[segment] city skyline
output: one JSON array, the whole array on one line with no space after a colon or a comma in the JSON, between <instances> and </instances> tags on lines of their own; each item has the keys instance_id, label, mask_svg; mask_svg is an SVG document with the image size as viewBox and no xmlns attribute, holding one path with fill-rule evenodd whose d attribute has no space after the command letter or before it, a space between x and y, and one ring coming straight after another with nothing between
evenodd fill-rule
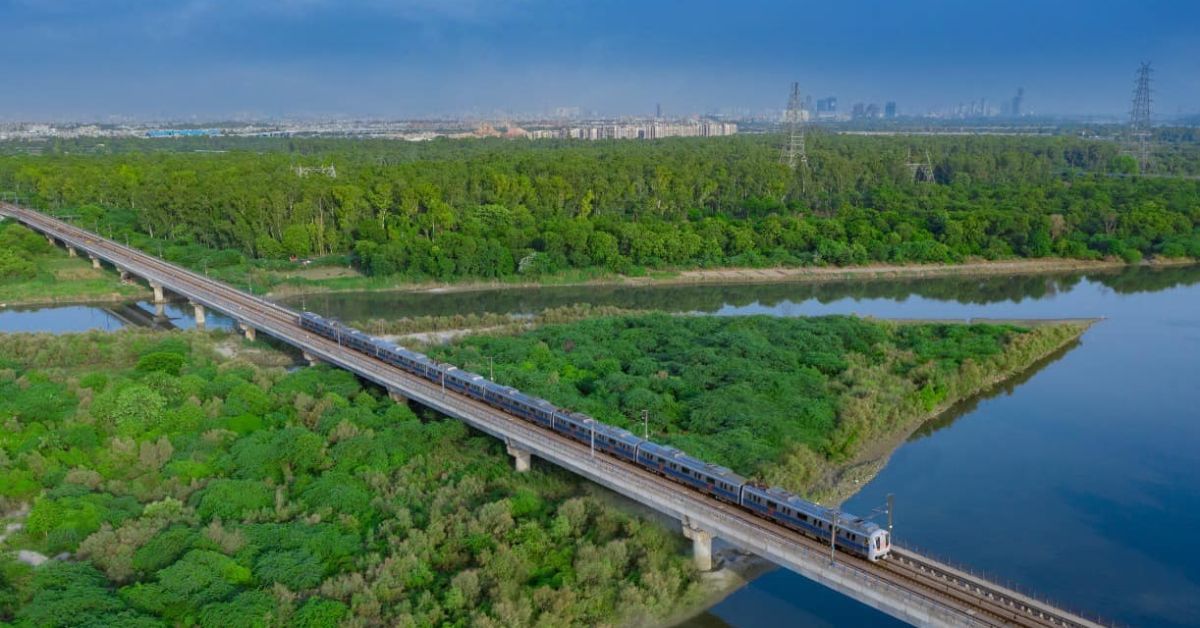
<instances>
[{"instance_id":1,"label":"city skyline","mask_svg":"<svg viewBox=\"0 0 1200 628\"><path fill-rule=\"evenodd\" d=\"M901 115L918 115L984 99L998 108L1025 87L1023 112L1059 116L1126 116L1138 62L1152 59L1155 69L1155 116L1163 119L1200 110L1200 44L1188 28L1200 18L1200 7L1188 2L1151 1L1132 8L1071 0L1045 7L1030 0L960 4L944 0L920 3L806 3L746 2L732 8L717 2L644 5L620 0L600 6L579 2L449 0L253 1L201 0L149 3L120 0L110 3L16 0L0 4L0 17L17 27L0 44L7 57L23 61L7 69L10 90L0 102L0 118L11 120L197 119L352 116L394 118L549 111L568 106L603 115L653 115L659 103L666 115L783 109L786 85L795 79L813 100L836 96L844 111L855 103L896 104Z\"/></svg>"}]
</instances>

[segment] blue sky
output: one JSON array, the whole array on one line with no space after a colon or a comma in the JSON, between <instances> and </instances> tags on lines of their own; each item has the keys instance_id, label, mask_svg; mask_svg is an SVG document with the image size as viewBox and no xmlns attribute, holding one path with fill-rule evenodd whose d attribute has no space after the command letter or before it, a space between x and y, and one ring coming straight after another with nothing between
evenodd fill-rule
<instances>
[{"instance_id":1,"label":"blue sky","mask_svg":"<svg viewBox=\"0 0 1200 628\"><path fill-rule=\"evenodd\" d=\"M400 117L459 112L534 111L573 105L605 113L651 113L657 101L670 114L782 106L791 79L815 96L838 95L840 103L897 101L902 111L916 112L984 97L994 104L1024 85L1029 108L1042 113L1114 114L1126 111L1138 61L1154 61L1157 113L1200 112L1200 0L960 0L691 1L467 0L0 0L0 49L6 64L0 116L8 119L101 118L114 115L207 118L234 115L368 115Z\"/></svg>"}]
</instances>

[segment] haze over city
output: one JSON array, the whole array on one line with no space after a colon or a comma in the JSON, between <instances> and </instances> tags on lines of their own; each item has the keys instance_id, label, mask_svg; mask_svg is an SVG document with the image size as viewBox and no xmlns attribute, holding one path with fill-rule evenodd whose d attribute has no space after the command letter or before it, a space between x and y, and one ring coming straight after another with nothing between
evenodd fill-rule
<instances>
[{"instance_id":1,"label":"haze over city","mask_svg":"<svg viewBox=\"0 0 1200 628\"><path fill-rule=\"evenodd\" d=\"M91 2L17 0L0 4L0 19L9 26L0 48L9 60L0 117L10 121L325 116L409 117L550 112L566 106L601 115L648 115L659 102L666 114L749 112L783 108L788 81L797 80L812 99L836 95L845 109L853 102L897 102L901 114L919 115L981 99L1000 104L1024 86L1027 114L1118 117L1126 114L1138 62L1155 62L1155 117L1167 118L1200 110L1200 44L1194 35L1200 4L1183 1L1141 1L1134 12L1126 3L1073 0L1049 3L1030 0L963 2L935 0L912 6L889 2L698 2L681 3L436 0L267 1Z\"/></svg>"}]
</instances>

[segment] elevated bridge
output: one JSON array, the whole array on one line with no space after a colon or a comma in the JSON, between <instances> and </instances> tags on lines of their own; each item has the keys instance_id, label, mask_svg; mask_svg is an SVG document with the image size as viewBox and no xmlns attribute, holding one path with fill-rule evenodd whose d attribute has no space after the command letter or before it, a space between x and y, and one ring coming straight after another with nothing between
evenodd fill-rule
<instances>
[{"instance_id":1,"label":"elevated bridge","mask_svg":"<svg viewBox=\"0 0 1200 628\"><path fill-rule=\"evenodd\" d=\"M716 537L798 573L901 620L917 626L1036 626L1095 627L1095 622L897 546L890 557L875 563L844 554L831 561L829 546L619 460L592 452L590 448L462 395L444 389L397 368L305 331L299 325L297 312L37 212L9 204L0 204L0 215L6 215L83 255L91 256L94 264L109 263L126 275L141 277L149 283L159 301L166 289L191 301L200 323L207 308L231 317L249 338L259 331L298 348L312 362L323 361L347 370L386 389L395 398L406 398L462 421L505 442L519 472L528 469L533 455L679 520L687 537L692 539L698 566L711 569L711 540Z\"/></svg>"}]
</instances>

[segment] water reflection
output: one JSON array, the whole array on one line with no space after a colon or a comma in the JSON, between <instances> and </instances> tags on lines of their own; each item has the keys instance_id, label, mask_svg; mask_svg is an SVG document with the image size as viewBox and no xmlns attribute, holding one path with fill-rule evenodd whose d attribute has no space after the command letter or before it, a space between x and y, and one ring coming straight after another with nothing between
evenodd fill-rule
<instances>
[{"instance_id":1,"label":"water reflection","mask_svg":"<svg viewBox=\"0 0 1200 628\"><path fill-rule=\"evenodd\" d=\"M191 329L195 327L194 308L185 302L170 302L158 305L144 301L107 304L70 305L14 307L0 309L0 332L55 333L73 333L91 330L113 331L128 326L146 327L165 330L176 329ZM206 327L210 329L232 329L234 325L233 319L211 311L206 314Z\"/></svg>"},{"instance_id":2,"label":"water reflection","mask_svg":"<svg viewBox=\"0 0 1200 628\"><path fill-rule=\"evenodd\" d=\"M936 417L922 424L909 437L909 442L931 436L937 432L952 425L959 419L976 411L981 403L997 397L1011 395L1022 385L1030 380L1046 367L1060 360L1082 343L1074 341L1031 365L1028 369L980 394L958 402Z\"/></svg>"},{"instance_id":3,"label":"water reflection","mask_svg":"<svg viewBox=\"0 0 1200 628\"><path fill-rule=\"evenodd\" d=\"M737 308L752 308L758 311L799 303L826 304L841 300L889 300L903 302L916 297L934 301L978 305L1051 299L1087 283L1105 286L1117 292L1151 292L1200 283L1200 265L1160 268L1133 268L1100 272L1013 276L949 277L922 279L721 285L653 286L597 286L434 293L362 292L313 295L285 299L288 305L351 321L434 315L450 315L488 312L530 314L549 308L582 303L630 308L715 313Z\"/></svg>"}]
</instances>

